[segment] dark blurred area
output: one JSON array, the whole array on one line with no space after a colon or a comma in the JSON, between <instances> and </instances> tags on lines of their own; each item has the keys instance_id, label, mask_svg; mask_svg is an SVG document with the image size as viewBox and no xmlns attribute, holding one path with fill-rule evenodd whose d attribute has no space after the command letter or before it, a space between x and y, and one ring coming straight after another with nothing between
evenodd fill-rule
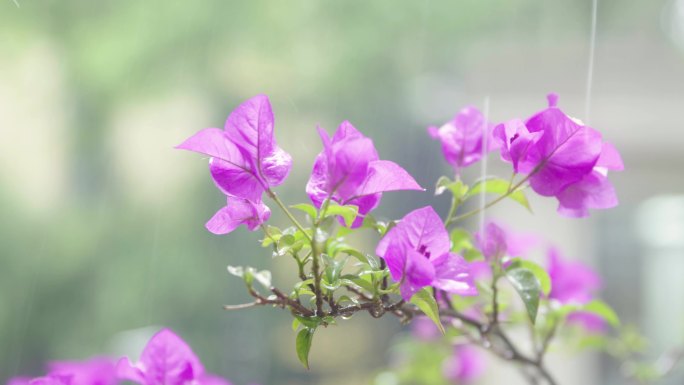
<instances>
[{"instance_id":1,"label":"dark blurred area","mask_svg":"<svg viewBox=\"0 0 684 385\"><path fill-rule=\"evenodd\" d=\"M204 127L221 127L228 113L242 100L264 92L274 105L278 143L295 157L292 175L278 191L289 204L308 201L303 190L320 143L314 129L320 124L331 132L345 118L374 140L382 158L396 160L429 189L440 175L451 173L424 127L446 121L464 105L490 103L490 116L494 121L527 116L545 106L546 92L559 92L561 106L572 115L588 120L622 151L627 170L612 177L623 203L618 209L597 213L588 221L561 219L552 200L533 197L534 217L511 204L491 213L518 228L541 233L572 256L596 266L605 278L605 299L652 340L653 354L684 342L684 225L683 130L678 113L684 105L684 1L639 0L635 1L599 0L596 45L590 116L584 116L592 1L473 0L459 1L221 1L174 1L0 0L0 382L19 374L40 375L44 361L134 352L157 327L170 326L192 345L209 370L226 376L237 384L368 384L388 361L387 350L401 327L395 319L374 320L365 315L317 333L312 352L312 371L306 372L296 360L290 317L281 310L262 308L226 313L221 306L249 301L242 282L226 273L226 264L272 269L275 283L286 288L297 276L288 260L274 259L256 243L261 235L243 230L218 238L204 230L204 222L225 202L207 173L206 158L172 149L186 137ZM568 358L562 355L554 362L568 383L621 384L615 367L590 358ZM394 218L429 202L446 211L448 199L425 193L386 193L378 215ZM486 383L501 383L503 376L492 370ZM492 159L492 173L511 173ZM273 221L285 225L284 217L274 209ZM655 233L652 226L669 224Z\"/></svg>"}]
</instances>

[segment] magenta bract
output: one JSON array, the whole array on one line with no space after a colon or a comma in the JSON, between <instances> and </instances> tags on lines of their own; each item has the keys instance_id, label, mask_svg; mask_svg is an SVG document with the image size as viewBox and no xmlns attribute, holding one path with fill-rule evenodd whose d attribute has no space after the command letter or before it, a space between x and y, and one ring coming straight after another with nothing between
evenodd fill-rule
<instances>
[{"instance_id":1,"label":"magenta bract","mask_svg":"<svg viewBox=\"0 0 684 385\"><path fill-rule=\"evenodd\" d=\"M568 116L556 106L557 98L555 94L548 95L549 107L527 119L524 123L517 119L498 125L494 130L494 136L501 149L501 158L512 164L516 173L529 174L529 183L533 190L543 196L555 196L559 201L558 213L571 217L584 217L589 215L589 209L602 209L616 206L618 202L614 189L606 177L608 170L623 170L623 164L619 154L613 146L603 141L599 132Z\"/></svg>"},{"instance_id":2,"label":"magenta bract","mask_svg":"<svg viewBox=\"0 0 684 385\"><path fill-rule=\"evenodd\" d=\"M471 345L455 345L453 355L444 362L443 367L443 373L446 378L460 384L464 384L471 383L476 380L484 374L486 368L486 364L482 353L475 347Z\"/></svg>"},{"instance_id":3,"label":"magenta bract","mask_svg":"<svg viewBox=\"0 0 684 385\"><path fill-rule=\"evenodd\" d=\"M207 224L208 229L217 234L226 234L244 222L251 231L268 219L269 210L262 202L262 196L265 191L282 183L289 173L292 163L291 156L276 145L274 134L274 117L268 97L264 95L258 95L244 102L229 115L223 130L216 128L208 128L200 131L183 142L176 148L197 152L210 156L209 167L211 175L216 185L228 198L228 205L220 210ZM254 214L245 214L251 210Z\"/></svg>"},{"instance_id":4,"label":"magenta bract","mask_svg":"<svg viewBox=\"0 0 684 385\"><path fill-rule=\"evenodd\" d=\"M460 111L453 119L438 128L434 126L428 127L428 132L432 138L440 141L442 145L442 151L444 156L447 161L454 169L456 174L460 174L461 169L470 165L481 159L483 155L483 146L487 146L485 153L495 148L498 144L491 137L491 132L493 127L490 123L485 121L483 114L476 108L472 106L467 106Z\"/></svg>"},{"instance_id":5,"label":"magenta bract","mask_svg":"<svg viewBox=\"0 0 684 385\"><path fill-rule=\"evenodd\" d=\"M405 216L402 220L385 235L376 248L376 253L386 261L393 280L401 283L400 289L403 299L408 300L418 291L428 285L452 293L463 295L476 295L477 291L471 275L468 262L460 255L450 252L450 239L442 221L432 207L427 206L413 211Z\"/></svg>"},{"instance_id":6,"label":"magenta bract","mask_svg":"<svg viewBox=\"0 0 684 385\"><path fill-rule=\"evenodd\" d=\"M169 329L163 329L152 337L145 347L138 362L134 364L127 358L122 358L117 365L117 374L122 379L132 381L141 385L231 385L228 381L215 376L206 374L204 368L199 359L192 350L182 339Z\"/></svg>"},{"instance_id":7,"label":"magenta bract","mask_svg":"<svg viewBox=\"0 0 684 385\"><path fill-rule=\"evenodd\" d=\"M330 199L342 205L354 205L358 206L359 215L351 227L357 227L362 224L364 216L378 206L383 192L402 190L424 190L403 168L393 162L380 159L371 139L366 137L353 127L351 123L344 121L331 139L322 128L317 129L323 143L323 149L316 158L311 175L306 187L306 192L316 207L320 207L326 199Z\"/></svg>"}]
</instances>

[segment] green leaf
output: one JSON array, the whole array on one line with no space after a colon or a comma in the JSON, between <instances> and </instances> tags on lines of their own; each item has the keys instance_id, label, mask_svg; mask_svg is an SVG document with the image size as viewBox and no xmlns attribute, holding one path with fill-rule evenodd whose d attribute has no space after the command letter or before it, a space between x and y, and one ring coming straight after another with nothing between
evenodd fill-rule
<instances>
[{"instance_id":1,"label":"green leaf","mask_svg":"<svg viewBox=\"0 0 684 385\"><path fill-rule=\"evenodd\" d=\"M460 228L455 228L451 233L450 237L452 245L452 251L458 253L464 250L472 249L473 246L470 233L464 229Z\"/></svg>"},{"instance_id":2,"label":"green leaf","mask_svg":"<svg viewBox=\"0 0 684 385\"><path fill-rule=\"evenodd\" d=\"M339 280L341 272L346 264L348 257L345 257L340 260L337 260L328 256L329 255L322 254L325 261L327 266L326 265L325 271L326 277L329 283L334 284Z\"/></svg>"},{"instance_id":3,"label":"green leaf","mask_svg":"<svg viewBox=\"0 0 684 385\"><path fill-rule=\"evenodd\" d=\"M410 302L415 305L427 316L431 319L443 334L445 334L445 331L440 319L439 311L437 303L431 292L429 287L425 287L413 295Z\"/></svg>"},{"instance_id":4,"label":"green leaf","mask_svg":"<svg viewBox=\"0 0 684 385\"><path fill-rule=\"evenodd\" d=\"M455 199L460 200L465 196L468 192L469 187L460 180L452 181L449 177L442 176L437 180L435 191L435 195L440 195L444 193L444 191L449 190L452 194Z\"/></svg>"},{"instance_id":5,"label":"green leaf","mask_svg":"<svg viewBox=\"0 0 684 385\"><path fill-rule=\"evenodd\" d=\"M313 336L315 329L311 329L305 327L297 334L296 341L296 350L298 358L307 370L309 369L309 361L308 357L312 342Z\"/></svg>"},{"instance_id":6,"label":"green leaf","mask_svg":"<svg viewBox=\"0 0 684 385\"><path fill-rule=\"evenodd\" d=\"M265 287L265 288L270 289L271 285L271 279L272 275L270 271L266 270L258 271L253 267L231 266L229 265L227 268L228 272L233 275L242 278L248 286L252 287L251 286L254 280L255 280Z\"/></svg>"},{"instance_id":7,"label":"green leaf","mask_svg":"<svg viewBox=\"0 0 684 385\"><path fill-rule=\"evenodd\" d=\"M540 282L532 271L523 267L518 267L506 271L506 276L520 296L526 308L528 315L533 325L535 322L540 300L541 288Z\"/></svg>"},{"instance_id":8,"label":"green leaf","mask_svg":"<svg viewBox=\"0 0 684 385\"><path fill-rule=\"evenodd\" d=\"M309 317L304 317L297 315L295 315L296 320L298 320L300 324L307 328L311 329L315 329L319 326L321 322L321 318L317 316Z\"/></svg>"},{"instance_id":9,"label":"green leaf","mask_svg":"<svg viewBox=\"0 0 684 385\"><path fill-rule=\"evenodd\" d=\"M333 216L338 215L343 217L346 227L350 227L352 225L358 214L358 206L352 205L347 205L341 206L331 201L326 211L326 215Z\"/></svg>"},{"instance_id":10,"label":"green leaf","mask_svg":"<svg viewBox=\"0 0 684 385\"><path fill-rule=\"evenodd\" d=\"M485 193L490 193L500 195L505 195L508 193L511 186L509 181L497 178L486 179L476 183L470 191L468 191L466 198L474 196L480 193L484 190ZM523 191L521 190L515 190L508 195L507 197L517 202L531 212L532 211L528 201Z\"/></svg>"},{"instance_id":11,"label":"green leaf","mask_svg":"<svg viewBox=\"0 0 684 385\"><path fill-rule=\"evenodd\" d=\"M341 285L346 285L365 290L371 294L375 292L375 288L371 282L360 277L352 275L344 275L340 280ZM370 274L365 276L370 277Z\"/></svg>"},{"instance_id":12,"label":"green leaf","mask_svg":"<svg viewBox=\"0 0 684 385\"><path fill-rule=\"evenodd\" d=\"M552 285L551 280L548 274L545 269L536 263L528 260L524 260L516 258L512 261L507 270L518 268L525 268L531 271L535 276L539 282L543 294L548 295L551 291Z\"/></svg>"},{"instance_id":13,"label":"green leaf","mask_svg":"<svg viewBox=\"0 0 684 385\"><path fill-rule=\"evenodd\" d=\"M581 310L594 314L602 318L612 326L616 328L620 327L620 322L619 318L613 309L608 305L604 302L600 300L594 300L583 306L582 305Z\"/></svg>"},{"instance_id":14,"label":"green leaf","mask_svg":"<svg viewBox=\"0 0 684 385\"><path fill-rule=\"evenodd\" d=\"M290 206L292 208L301 211L305 213L309 216L311 220L315 220L317 216L318 212L318 211L314 206L310 204L306 204L302 203L303 204L298 204Z\"/></svg>"},{"instance_id":15,"label":"green leaf","mask_svg":"<svg viewBox=\"0 0 684 385\"><path fill-rule=\"evenodd\" d=\"M262 247L267 247L274 243L278 241L282 234L280 229L274 226L267 226L266 229L266 233L269 235L265 235L264 239L262 241Z\"/></svg>"}]
</instances>

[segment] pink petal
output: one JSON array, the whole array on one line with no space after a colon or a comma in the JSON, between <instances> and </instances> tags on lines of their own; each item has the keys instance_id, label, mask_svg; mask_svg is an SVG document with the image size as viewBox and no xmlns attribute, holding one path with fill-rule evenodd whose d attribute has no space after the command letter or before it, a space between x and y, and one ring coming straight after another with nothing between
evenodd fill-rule
<instances>
[{"instance_id":1,"label":"pink petal","mask_svg":"<svg viewBox=\"0 0 684 385\"><path fill-rule=\"evenodd\" d=\"M440 217L431 206L427 206L415 210L406 215L395 227L403 230L406 242L412 246L415 251L424 246L426 251L432 256L436 257L449 252L450 248L450 241L449 236ZM388 233L386 237L391 237Z\"/></svg>"},{"instance_id":2,"label":"pink petal","mask_svg":"<svg viewBox=\"0 0 684 385\"><path fill-rule=\"evenodd\" d=\"M229 114L224 129L227 136L235 145L241 149L248 159L254 160L255 166L261 161L261 157L271 152L274 145L273 131L274 119L270 101L266 95L258 95L245 101Z\"/></svg>"},{"instance_id":3,"label":"pink petal","mask_svg":"<svg viewBox=\"0 0 684 385\"><path fill-rule=\"evenodd\" d=\"M568 186L557 195L559 202L558 212L562 215L570 217L585 217L589 215L589 209L605 209L617 206L618 202L617 196L614 188L606 176L598 172L594 171L586 176L581 180Z\"/></svg>"},{"instance_id":4,"label":"pink petal","mask_svg":"<svg viewBox=\"0 0 684 385\"><path fill-rule=\"evenodd\" d=\"M71 376L71 385L111 385L117 382L115 364L111 359L103 357L97 357L82 361L62 361L50 362L48 365L50 375L56 375Z\"/></svg>"},{"instance_id":5,"label":"pink petal","mask_svg":"<svg viewBox=\"0 0 684 385\"><path fill-rule=\"evenodd\" d=\"M356 194L359 196L369 195L383 192L403 190L412 190L425 191L405 169L393 162L385 160L376 160L369 164L368 174L362 186Z\"/></svg>"},{"instance_id":6,"label":"pink petal","mask_svg":"<svg viewBox=\"0 0 684 385\"><path fill-rule=\"evenodd\" d=\"M557 300L562 303L584 303L588 302L593 298L594 294L601 286L601 279L593 270L581 262L564 260L555 248L548 251L548 266L547 270L552 282L552 289L549 298Z\"/></svg>"},{"instance_id":7,"label":"pink petal","mask_svg":"<svg viewBox=\"0 0 684 385\"><path fill-rule=\"evenodd\" d=\"M145 375L141 369L135 365L131 363L130 359L126 357L122 357L118 362L116 366L116 375L118 379L124 380L131 381L139 384L146 385Z\"/></svg>"},{"instance_id":8,"label":"pink petal","mask_svg":"<svg viewBox=\"0 0 684 385\"><path fill-rule=\"evenodd\" d=\"M266 95L258 95L244 102L231 113L226 122L224 130L226 135L240 150L255 172L256 176L268 187L280 185L288 175L292 164L291 156L283 150L277 146L274 135L274 118L270 102Z\"/></svg>"},{"instance_id":9,"label":"pink petal","mask_svg":"<svg viewBox=\"0 0 684 385\"><path fill-rule=\"evenodd\" d=\"M245 224L249 230L254 231L261 224L268 220L270 216L270 209L262 203L253 203L247 200L234 197L228 197L226 206L222 208L207 222L206 227L210 232L219 235L230 233L240 225Z\"/></svg>"},{"instance_id":10,"label":"pink petal","mask_svg":"<svg viewBox=\"0 0 684 385\"><path fill-rule=\"evenodd\" d=\"M475 234L475 239L479 249L487 259L499 259L506 255L508 247L507 244L507 235L503 229L494 222L490 221L484 226L484 232L479 232Z\"/></svg>"},{"instance_id":11,"label":"pink petal","mask_svg":"<svg viewBox=\"0 0 684 385\"><path fill-rule=\"evenodd\" d=\"M597 162L596 167L601 167L605 168L609 170L620 171L624 170L624 164L620 154L614 146L608 142L604 142L603 145L600 156Z\"/></svg>"},{"instance_id":12,"label":"pink petal","mask_svg":"<svg viewBox=\"0 0 684 385\"><path fill-rule=\"evenodd\" d=\"M214 375L209 374L205 374L197 380L197 384L200 385L231 385L233 384L229 381L221 377Z\"/></svg>"},{"instance_id":13,"label":"pink petal","mask_svg":"<svg viewBox=\"0 0 684 385\"><path fill-rule=\"evenodd\" d=\"M569 184L579 181L592 170L598 159L601 151L601 135L596 131L588 127L582 126L572 120L559 109L554 107L545 110L527 120L526 125L530 132L544 132L535 146L538 151L540 159L538 164L540 168L530 179L531 186L539 194L545 196L554 196Z\"/></svg>"},{"instance_id":14,"label":"pink petal","mask_svg":"<svg viewBox=\"0 0 684 385\"><path fill-rule=\"evenodd\" d=\"M209 165L210 173L215 184L224 194L243 198L255 201L261 200L264 191L266 187L253 173L244 170L222 160L215 158L211 158Z\"/></svg>"},{"instance_id":15,"label":"pink petal","mask_svg":"<svg viewBox=\"0 0 684 385\"><path fill-rule=\"evenodd\" d=\"M182 149L196 152L211 156L225 161L231 163L236 167L248 169L249 168L238 148L229 139L224 132L216 128L208 128L200 131L195 134L176 147L178 149Z\"/></svg>"},{"instance_id":16,"label":"pink petal","mask_svg":"<svg viewBox=\"0 0 684 385\"><path fill-rule=\"evenodd\" d=\"M421 254L413 250L408 249L407 252L406 259L405 278L400 288L402 298L407 301L418 291L424 287L430 285L435 276L435 270L433 265Z\"/></svg>"},{"instance_id":17,"label":"pink petal","mask_svg":"<svg viewBox=\"0 0 684 385\"><path fill-rule=\"evenodd\" d=\"M144 349L141 356L140 361L145 369L145 377L147 381L147 385L179 385L204 375L204 368L198 358L189 346L178 336L169 329L163 329L153 336Z\"/></svg>"},{"instance_id":18,"label":"pink petal","mask_svg":"<svg viewBox=\"0 0 684 385\"><path fill-rule=\"evenodd\" d=\"M436 259L432 260L435 272L435 278L431 285L451 293L467 296L477 295L478 293L473 277L470 272L470 267L467 261L457 254L453 253L446 253Z\"/></svg>"}]
</instances>

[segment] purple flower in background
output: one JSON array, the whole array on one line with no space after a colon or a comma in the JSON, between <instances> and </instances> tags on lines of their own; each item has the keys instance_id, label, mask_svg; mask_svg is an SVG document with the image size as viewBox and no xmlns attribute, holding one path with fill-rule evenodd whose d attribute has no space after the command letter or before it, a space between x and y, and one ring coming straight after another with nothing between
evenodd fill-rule
<instances>
[{"instance_id":1,"label":"purple flower in background","mask_svg":"<svg viewBox=\"0 0 684 385\"><path fill-rule=\"evenodd\" d=\"M471 383L481 377L484 373L486 368L484 358L481 353L477 348L471 345L457 345L454 349L454 354L446 360L443 365L443 373L444 377L459 384Z\"/></svg>"},{"instance_id":2,"label":"purple flower in background","mask_svg":"<svg viewBox=\"0 0 684 385\"><path fill-rule=\"evenodd\" d=\"M594 297L595 292L599 290L601 286L601 281L599 276L590 268L580 262L564 260L556 249L550 249L548 253L548 272L552 282L552 288L548 298L558 301L562 304L585 304L591 301ZM592 313L586 312L580 310L570 313L566 319L569 324L576 324L591 332L601 332L605 331L607 325L604 319L599 316Z\"/></svg>"},{"instance_id":3,"label":"purple flower in background","mask_svg":"<svg viewBox=\"0 0 684 385\"><path fill-rule=\"evenodd\" d=\"M500 259L506 255L507 249L507 240L506 234L503 229L493 222L488 222L484 227L483 232L479 232L475 234L475 239L479 249L487 260L493 260Z\"/></svg>"},{"instance_id":4,"label":"purple flower in background","mask_svg":"<svg viewBox=\"0 0 684 385\"><path fill-rule=\"evenodd\" d=\"M606 331L608 326L605 320L601 317L593 313L581 311L573 312L566 317L566 322L569 324L577 325L581 327L585 330L589 332L598 333L602 333Z\"/></svg>"},{"instance_id":5,"label":"purple flower in background","mask_svg":"<svg viewBox=\"0 0 684 385\"><path fill-rule=\"evenodd\" d=\"M556 106L558 98L555 94L548 95L549 107L534 115L525 122L514 120L498 125L494 130L494 136L501 149L501 158L505 161L512 163L515 172L527 174L533 190L543 196L555 196L559 201L559 214L571 217L583 217L589 214L588 209L603 209L617 206L617 198L614 190L606 176L608 170L620 170L624 168L619 154L613 146L603 141L600 133L567 115Z\"/></svg>"},{"instance_id":6,"label":"purple flower in background","mask_svg":"<svg viewBox=\"0 0 684 385\"><path fill-rule=\"evenodd\" d=\"M482 158L483 152L483 145L487 145L487 152L495 148L496 144L491 138L491 133L492 125L486 121L482 113L476 107L469 106L464 108L450 121L438 128L434 126L428 127L428 132L431 137L441 142L444 156L447 161L454 169L456 174L460 174L460 170L476 162Z\"/></svg>"},{"instance_id":7,"label":"purple flower in background","mask_svg":"<svg viewBox=\"0 0 684 385\"><path fill-rule=\"evenodd\" d=\"M394 162L384 160L380 160L372 141L354 128L349 122L345 121L339 127L331 139L323 129L318 130L323 143L323 150L316 158L311 176L306 187L306 191L313 203L319 208L327 198L344 205L351 204L359 207L359 214L352 227L361 226L364 216L376 207L379 203L383 192L402 190L424 190L406 171Z\"/></svg>"},{"instance_id":8,"label":"purple flower in background","mask_svg":"<svg viewBox=\"0 0 684 385\"><path fill-rule=\"evenodd\" d=\"M254 221L260 221L257 225L268 219L267 208L261 203L263 192L281 184L287 176L291 168L292 160L290 155L277 146L274 136L274 117L268 97L260 94L244 102L229 115L223 130L216 128L203 129L175 148L198 152L210 156L209 169L216 186L229 197L229 204L218 212L207 225L207 228L219 230L213 232L222 234L233 230L238 225L232 226L236 218L243 218L246 205L240 199L250 201L256 209L257 214L250 218L251 223L245 219L242 223L246 223L251 230L255 229ZM226 211L234 208L238 211L228 216ZM214 223L217 216L224 219L221 224ZM231 203L231 197L239 198Z\"/></svg>"},{"instance_id":9,"label":"purple flower in background","mask_svg":"<svg viewBox=\"0 0 684 385\"><path fill-rule=\"evenodd\" d=\"M245 224L249 230L254 230L269 219L271 212L269 208L261 202L255 203L243 198L231 197L227 197L227 205L219 210L205 225L208 230L215 234L225 234L229 233L242 224Z\"/></svg>"},{"instance_id":10,"label":"purple flower in background","mask_svg":"<svg viewBox=\"0 0 684 385\"><path fill-rule=\"evenodd\" d=\"M103 357L98 357L82 361L56 361L48 364L49 374L52 376L70 377L71 380L70 385L112 385L118 383L118 379L116 373L115 362L111 359Z\"/></svg>"},{"instance_id":11,"label":"purple flower in background","mask_svg":"<svg viewBox=\"0 0 684 385\"><path fill-rule=\"evenodd\" d=\"M127 358L122 358L117 365L117 371L119 378L144 385L230 385L229 382L219 377L207 374L199 359L191 349L182 339L169 329L163 329L152 337L145 347L138 362L134 364Z\"/></svg>"},{"instance_id":12,"label":"purple flower in background","mask_svg":"<svg viewBox=\"0 0 684 385\"><path fill-rule=\"evenodd\" d=\"M441 338L442 334L433 321L427 317L423 316L419 316L414 318L411 322L411 331L413 336L417 339L424 341L431 341Z\"/></svg>"},{"instance_id":13,"label":"purple flower in background","mask_svg":"<svg viewBox=\"0 0 684 385\"><path fill-rule=\"evenodd\" d=\"M431 286L452 293L463 295L476 295L477 291L470 273L469 263L458 254L450 252L450 239L442 221L432 207L428 206L413 211L405 216L400 222L385 235L376 248L376 254L385 259L393 280L401 283L400 288L402 297L408 301L414 293L426 286Z\"/></svg>"},{"instance_id":14,"label":"purple flower in background","mask_svg":"<svg viewBox=\"0 0 684 385\"><path fill-rule=\"evenodd\" d=\"M532 247L539 242L537 237L529 234L513 233L501 225L493 221L488 221L484 227L484 231L475 234L475 240L478 247L487 260L499 259L505 256L516 257L522 257Z\"/></svg>"},{"instance_id":15,"label":"purple flower in background","mask_svg":"<svg viewBox=\"0 0 684 385\"><path fill-rule=\"evenodd\" d=\"M552 282L552 288L548 298L556 300L563 304L572 303L585 304L592 300L594 294L601 286L601 282L600 278L592 269L580 262L576 261L569 261L562 258L556 249L552 248L548 250L548 272Z\"/></svg>"}]
</instances>

